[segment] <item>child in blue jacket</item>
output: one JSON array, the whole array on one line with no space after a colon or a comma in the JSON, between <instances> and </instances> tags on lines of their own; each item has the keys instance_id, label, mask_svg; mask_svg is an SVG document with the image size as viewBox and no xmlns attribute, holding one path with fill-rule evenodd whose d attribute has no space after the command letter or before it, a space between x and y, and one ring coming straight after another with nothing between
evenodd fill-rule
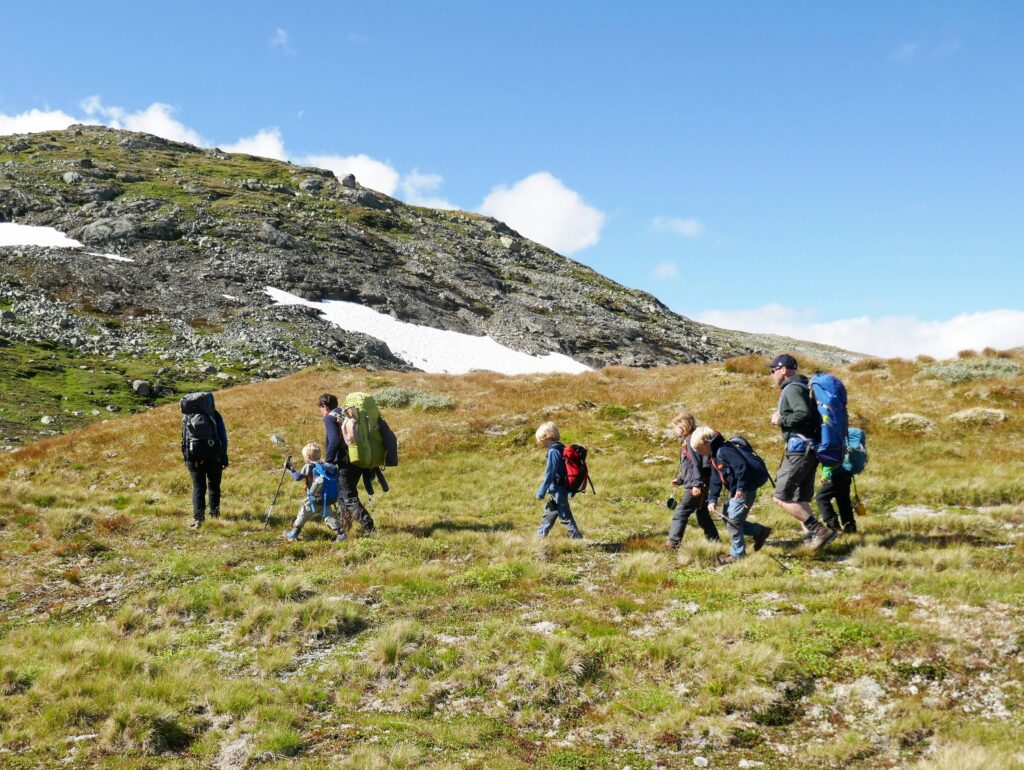
<instances>
[{"instance_id":1,"label":"child in blue jacket","mask_svg":"<svg viewBox=\"0 0 1024 770\"><path fill-rule=\"evenodd\" d=\"M553 527L556 517L565 526L571 539L581 539L582 535L578 528L569 505L569 496L567 474L563 454L564 446L560 440L560 432L554 422L546 422L537 429L535 436L537 443L543 445L547 451L547 461L544 476L536 494L536 499L541 500L550 492L551 497L545 507L540 526L535 534L539 537L545 537Z\"/></svg>"}]
</instances>

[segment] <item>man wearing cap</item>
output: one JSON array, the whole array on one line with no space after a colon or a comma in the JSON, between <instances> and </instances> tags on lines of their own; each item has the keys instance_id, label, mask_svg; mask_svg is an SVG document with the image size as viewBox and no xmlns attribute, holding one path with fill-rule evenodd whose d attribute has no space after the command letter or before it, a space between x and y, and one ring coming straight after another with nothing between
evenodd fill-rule
<instances>
[{"instance_id":1,"label":"man wearing cap","mask_svg":"<svg viewBox=\"0 0 1024 770\"><path fill-rule=\"evenodd\" d=\"M773 382L780 388L780 394L777 409L771 415L771 423L780 427L786 448L782 462L778 470L774 502L799 521L805 530L807 541L812 549L817 550L835 538L837 533L817 520L809 504L814 497L814 485L817 462L815 447L820 431L820 419L811 399L807 378L797 373L798 362L791 354L780 354L769 365Z\"/></svg>"}]
</instances>

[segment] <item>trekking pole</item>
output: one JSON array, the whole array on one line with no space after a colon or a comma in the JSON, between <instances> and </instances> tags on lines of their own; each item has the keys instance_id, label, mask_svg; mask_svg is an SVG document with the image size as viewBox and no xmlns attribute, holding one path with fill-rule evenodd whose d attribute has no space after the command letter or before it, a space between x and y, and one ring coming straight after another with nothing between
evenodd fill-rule
<instances>
[{"instance_id":1,"label":"trekking pole","mask_svg":"<svg viewBox=\"0 0 1024 770\"><path fill-rule=\"evenodd\" d=\"M274 506L278 497L280 489L283 483L285 473L289 468L291 458L290 454L286 460L272 501L265 521L264 528L268 528L272 514Z\"/></svg>"}]
</instances>

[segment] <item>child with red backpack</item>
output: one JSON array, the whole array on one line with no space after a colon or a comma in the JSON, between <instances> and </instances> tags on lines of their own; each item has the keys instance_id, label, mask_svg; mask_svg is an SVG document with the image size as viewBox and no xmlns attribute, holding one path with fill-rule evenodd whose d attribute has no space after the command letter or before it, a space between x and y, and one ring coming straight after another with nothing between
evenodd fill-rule
<instances>
[{"instance_id":1,"label":"child with red backpack","mask_svg":"<svg viewBox=\"0 0 1024 770\"><path fill-rule=\"evenodd\" d=\"M321 462L321 447L315 443L311 443L302 448L302 456L305 464L298 472L286 464L295 481L304 481L306 486L306 494L292 528L284 532L284 537L291 541L295 541L304 525L312 519L320 517L335 534L335 542L344 542L347 538L343 523L338 517L339 469L337 465Z\"/></svg>"},{"instance_id":2,"label":"child with red backpack","mask_svg":"<svg viewBox=\"0 0 1024 770\"><path fill-rule=\"evenodd\" d=\"M560 440L560 432L554 422L546 422L537 428L535 435L536 441L547 449L547 461L544 476L536 494L537 500L542 500L549 492L551 496L546 504L540 526L535 534L539 537L546 537L554 525L556 518L565 526L571 539L582 539L582 535L575 521L569 504L570 490L570 480L564 455L566 448ZM583 484L587 482L585 470Z\"/></svg>"}]
</instances>

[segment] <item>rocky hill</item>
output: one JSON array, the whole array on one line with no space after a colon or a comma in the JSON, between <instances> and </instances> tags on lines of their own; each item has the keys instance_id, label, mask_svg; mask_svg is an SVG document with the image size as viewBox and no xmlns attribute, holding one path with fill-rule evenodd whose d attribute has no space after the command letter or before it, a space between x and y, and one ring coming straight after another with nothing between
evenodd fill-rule
<instances>
[{"instance_id":1,"label":"rocky hill","mask_svg":"<svg viewBox=\"0 0 1024 770\"><path fill-rule=\"evenodd\" d=\"M278 374L323 360L370 367L407 368L383 344L330 327L313 308L274 307L264 291L269 285L311 300L350 300L413 323L490 337L511 348L530 353L560 352L593 366L616 364L639 366L715 360L768 347L757 337L712 329L677 315L649 294L626 288L523 237L500 222L468 212L450 212L410 206L322 170L172 142L153 136L93 126L76 126L68 130L0 139L0 221L51 226L84 243L85 250L23 247L0 249L0 298L10 307L1 330L8 336L61 342L92 353L163 353L176 360L211 355L234 361L256 373ZM818 357L833 358L843 353L815 347ZM108 260L90 253L116 254L133 262Z\"/></svg>"}]
</instances>

